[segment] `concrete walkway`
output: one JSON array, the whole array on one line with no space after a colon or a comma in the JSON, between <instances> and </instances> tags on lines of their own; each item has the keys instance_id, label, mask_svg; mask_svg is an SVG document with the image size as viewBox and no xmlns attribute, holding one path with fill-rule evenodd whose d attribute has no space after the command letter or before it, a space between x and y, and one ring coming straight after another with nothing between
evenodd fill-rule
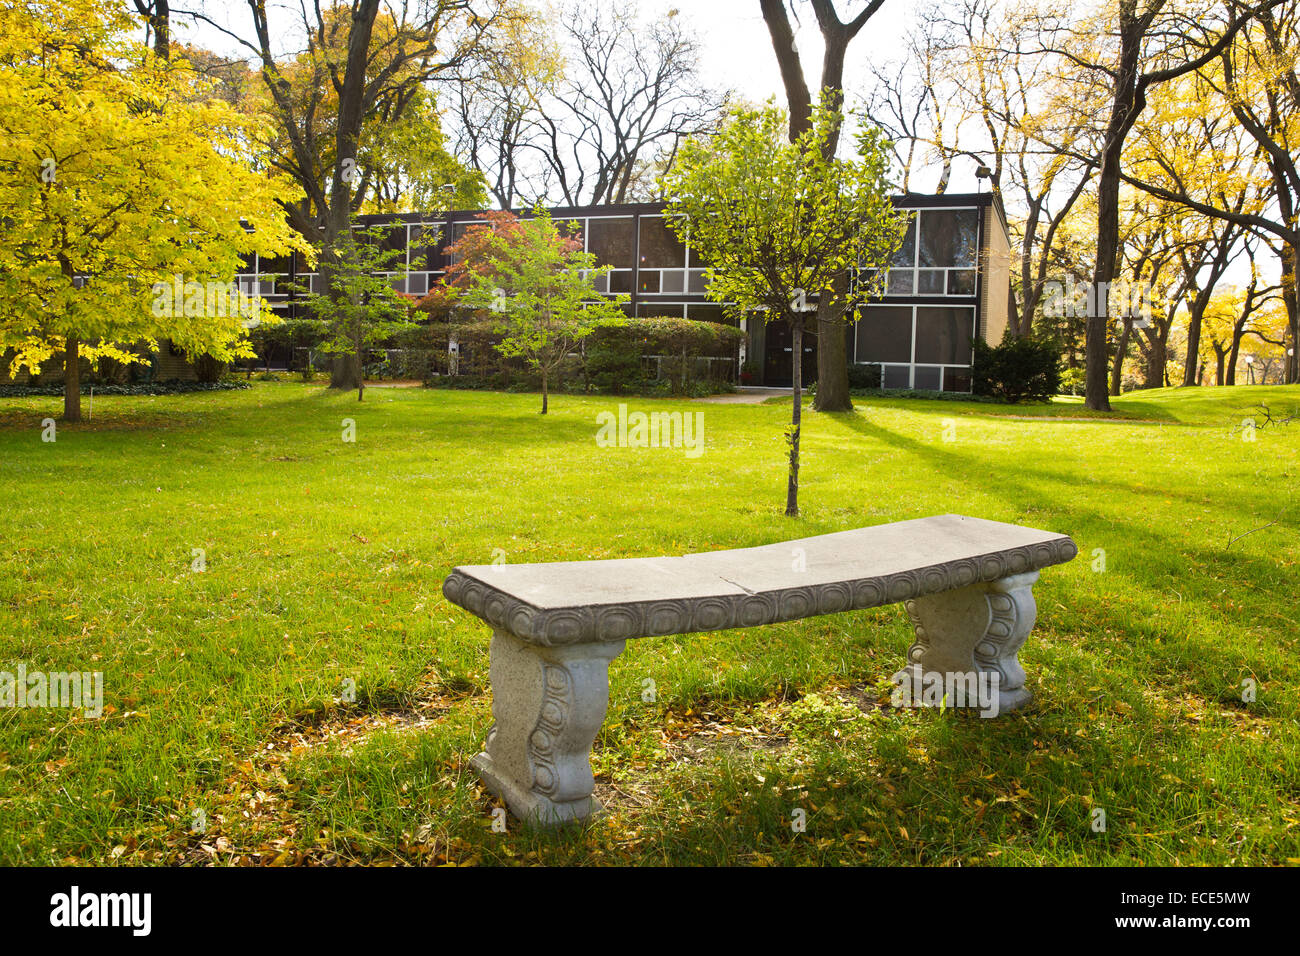
<instances>
[{"instance_id":1,"label":"concrete walkway","mask_svg":"<svg viewBox=\"0 0 1300 956\"><path fill-rule=\"evenodd\" d=\"M790 388L774 388L754 386L738 386L736 392L695 399L696 402L727 404L759 404L770 398L790 395Z\"/></svg>"}]
</instances>

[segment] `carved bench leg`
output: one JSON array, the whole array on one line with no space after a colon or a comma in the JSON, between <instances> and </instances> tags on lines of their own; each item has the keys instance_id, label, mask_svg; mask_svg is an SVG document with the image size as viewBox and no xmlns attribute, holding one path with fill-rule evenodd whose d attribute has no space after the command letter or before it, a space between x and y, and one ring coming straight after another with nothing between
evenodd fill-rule
<instances>
[{"instance_id":1,"label":"carved bench leg","mask_svg":"<svg viewBox=\"0 0 1300 956\"><path fill-rule=\"evenodd\" d=\"M1031 699L1017 654L1035 623L1037 607L1031 590L1040 573L1034 571L907 601L906 606L917 636L908 653L908 665L894 677L896 682L909 684L915 701L926 681L942 683L950 690L966 677L965 688L976 691L982 698L971 699L967 690L965 700L948 698L947 706L983 707L989 717L1019 708ZM971 688L972 675L981 685Z\"/></svg>"},{"instance_id":2,"label":"carved bench leg","mask_svg":"<svg viewBox=\"0 0 1300 956\"><path fill-rule=\"evenodd\" d=\"M594 782L589 760L591 748L605 716L608 699L608 663L624 649L624 641L584 644L553 648L530 644L505 631L495 631L490 648L490 679L492 690L494 724L488 734L485 750L472 761L490 791L502 799L517 819L545 826L586 818L603 809L593 796Z\"/></svg>"}]
</instances>

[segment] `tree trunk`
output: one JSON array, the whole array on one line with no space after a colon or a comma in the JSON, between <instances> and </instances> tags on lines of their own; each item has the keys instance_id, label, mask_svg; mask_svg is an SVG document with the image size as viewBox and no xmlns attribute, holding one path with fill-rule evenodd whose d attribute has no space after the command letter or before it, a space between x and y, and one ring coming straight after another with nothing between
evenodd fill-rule
<instances>
[{"instance_id":1,"label":"tree trunk","mask_svg":"<svg viewBox=\"0 0 1300 956\"><path fill-rule=\"evenodd\" d=\"M353 355L341 354L333 357L331 368L331 375L329 387L333 389L350 390L358 387L360 377L357 373L357 365Z\"/></svg>"},{"instance_id":2,"label":"tree trunk","mask_svg":"<svg viewBox=\"0 0 1300 956\"><path fill-rule=\"evenodd\" d=\"M1200 350L1200 342L1204 310L1201 304L1201 297L1199 294L1189 313L1186 347L1187 351L1184 364L1184 376L1182 385L1186 387L1199 385L1201 377Z\"/></svg>"},{"instance_id":3,"label":"tree trunk","mask_svg":"<svg viewBox=\"0 0 1300 956\"><path fill-rule=\"evenodd\" d=\"M1135 18L1133 3L1120 4L1120 61L1114 77L1115 87L1101 153L1098 183L1098 230L1093 294L1094 306L1086 320L1085 348L1086 352L1085 405L1094 410L1110 411L1107 377L1108 355L1107 343L1109 322L1108 289L1115 276L1119 245L1119 203L1120 169L1124 140L1145 104L1138 92L1138 65L1143 27Z\"/></svg>"},{"instance_id":4,"label":"tree trunk","mask_svg":"<svg viewBox=\"0 0 1300 956\"><path fill-rule=\"evenodd\" d=\"M1225 384L1230 386L1236 384L1236 367L1239 361L1241 340L1244 333L1245 321L1240 321L1234 325L1232 339L1227 359Z\"/></svg>"},{"instance_id":5,"label":"tree trunk","mask_svg":"<svg viewBox=\"0 0 1300 956\"><path fill-rule=\"evenodd\" d=\"M1117 349L1112 365L1112 370L1109 395L1118 397L1122 393L1122 373L1132 329L1132 320L1126 316Z\"/></svg>"},{"instance_id":6,"label":"tree trunk","mask_svg":"<svg viewBox=\"0 0 1300 956\"><path fill-rule=\"evenodd\" d=\"M848 365L845 338L845 296L848 284L848 275L836 279L834 286L822 295L817 308L817 348L818 384L813 406L819 412L848 412L853 410L849 389L847 370Z\"/></svg>"},{"instance_id":7,"label":"tree trunk","mask_svg":"<svg viewBox=\"0 0 1300 956\"><path fill-rule=\"evenodd\" d=\"M154 0L154 10L149 19L150 25L154 33L154 50L156 55L165 60L170 57L169 0Z\"/></svg>"},{"instance_id":8,"label":"tree trunk","mask_svg":"<svg viewBox=\"0 0 1300 956\"><path fill-rule=\"evenodd\" d=\"M1165 368L1167 361L1167 343L1168 329L1157 326L1153 329L1145 332L1147 347L1145 354L1144 388L1161 388L1164 383Z\"/></svg>"},{"instance_id":9,"label":"tree trunk","mask_svg":"<svg viewBox=\"0 0 1300 956\"><path fill-rule=\"evenodd\" d=\"M1282 269L1282 293L1288 319L1289 337L1286 347L1291 349L1292 355L1283 355L1283 372L1282 381L1287 384L1300 383L1300 272L1297 268L1297 262L1300 262L1300 246L1284 244L1281 251Z\"/></svg>"},{"instance_id":10,"label":"tree trunk","mask_svg":"<svg viewBox=\"0 0 1300 956\"><path fill-rule=\"evenodd\" d=\"M801 389L803 316L799 314L791 314L793 354L792 387L793 404L792 409L792 427L788 439L790 448L786 511L786 516L799 517L798 500L798 483L802 388Z\"/></svg>"},{"instance_id":11,"label":"tree trunk","mask_svg":"<svg viewBox=\"0 0 1300 956\"><path fill-rule=\"evenodd\" d=\"M548 413L548 377L546 369L544 367L541 372L542 396L542 403L541 414L544 415Z\"/></svg>"},{"instance_id":12,"label":"tree trunk","mask_svg":"<svg viewBox=\"0 0 1300 956\"><path fill-rule=\"evenodd\" d=\"M79 364L79 338L70 334L66 339L64 361L64 420L70 422L79 422L81 418Z\"/></svg>"},{"instance_id":13,"label":"tree trunk","mask_svg":"<svg viewBox=\"0 0 1300 956\"><path fill-rule=\"evenodd\" d=\"M842 325L848 278L846 274L842 284L837 280L837 295L832 295L828 305L824 294L818 308L818 384L815 406L819 411L851 411L846 354ZM808 87L784 0L758 0L761 12L768 28L789 106L789 139L793 143L800 134L811 128L811 115L814 98ZM823 41L823 59L818 95L830 108L841 109L843 99L843 74L847 47L875 12L879 4L871 4L848 22L841 22L831 3L813 3ZM829 161L837 150L842 126L838 123L825 144L824 154Z\"/></svg>"},{"instance_id":14,"label":"tree trunk","mask_svg":"<svg viewBox=\"0 0 1300 956\"><path fill-rule=\"evenodd\" d=\"M354 350L358 402L363 401L364 385L363 338L362 321L359 317L353 344Z\"/></svg>"}]
</instances>

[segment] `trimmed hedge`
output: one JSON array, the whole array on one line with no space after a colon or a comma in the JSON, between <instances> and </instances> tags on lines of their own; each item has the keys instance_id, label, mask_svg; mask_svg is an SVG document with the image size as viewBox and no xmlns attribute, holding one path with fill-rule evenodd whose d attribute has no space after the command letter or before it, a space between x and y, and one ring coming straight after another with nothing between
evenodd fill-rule
<instances>
[{"instance_id":1,"label":"trimmed hedge","mask_svg":"<svg viewBox=\"0 0 1300 956\"><path fill-rule=\"evenodd\" d=\"M977 339L974 344L974 367L972 373L972 389L975 394L995 397L1013 404L1023 401L1047 402L1059 391L1061 351L1054 344L1029 338L1007 338L995 348Z\"/></svg>"},{"instance_id":2,"label":"trimmed hedge","mask_svg":"<svg viewBox=\"0 0 1300 956\"><path fill-rule=\"evenodd\" d=\"M849 393L854 397L869 397L900 398L971 402L994 404L1004 404L1005 400L992 396L985 396L962 392L953 392L911 389L851 388Z\"/></svg>"},{"instance_id":3,"label":"trimmed hedge","mask_svg":"<svg viewBox=\"0 0 1300 956\"><path fill-rule=\"evenodd\" d=\"M153 396L200 392L244 389L252 387L249 383L225 381L211 382L171 380L166 382L92 385L84 382L81 389L83 395L88 395L92 386L96 395L133 396ZM63 396L64 385L15 385L0 385L0 397Z\"/></svg>"}]
</instances>

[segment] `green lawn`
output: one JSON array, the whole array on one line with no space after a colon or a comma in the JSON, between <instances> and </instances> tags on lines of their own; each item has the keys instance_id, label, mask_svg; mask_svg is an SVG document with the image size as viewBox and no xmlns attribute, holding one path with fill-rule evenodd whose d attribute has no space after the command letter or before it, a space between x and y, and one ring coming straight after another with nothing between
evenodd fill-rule
<instances>
[{"instance_id":1,"label":"green lawn","mask_svg":"<svg viewBox=\"0 0 1300 956\"><path fill-rule=\"evenodd\" d=\"M60 408L57 398L0 401L0 491L4 504L0 581L0 670L102 670L106 713L97 720L59 709L0 710L0 863L301 862L500 863L1279 864L1300 862L1300 538L1300 422L1259 428L1250 442L1237 426L1262 400L1277 414L1300 411L1300 388L1258 387L1153 391L1118 400L1114 417L1093 416L1073 401L1038 407L860 398L856 414L807 416L800 521L782 518L787 401L751 406L626 399L631 408L703 411L707 451L597 448L595 417L621 400L557 395L543 419L538 396L371 388L364 403L305 384L259 384L253 391L95 400L93 419L42 443L40 421ZM1046 570L1036 590L1040 620L1021 655L1036 697L1029 709L994 720L877 705L911 638L901 606L759 629L636 641L611 666L611 707L595 752L598 792L613 812L584 830L558 835L492 831L491 807L469 766L490 721L486 627L442 598L439 585L454 564L635 556L737 547L950 511L1071 533L1081 549L1075 562ZM355 418L356 443L341 441L343 418ZM193 548L206 552L206 572L191 571ZM1257 681L1257 700L1242 702L1244 679ZM793 811L805 811L806 832L792 832ZM1093 831L1094 809L1105 810L1105 832Z\"/></svg>"}]
</instances>

